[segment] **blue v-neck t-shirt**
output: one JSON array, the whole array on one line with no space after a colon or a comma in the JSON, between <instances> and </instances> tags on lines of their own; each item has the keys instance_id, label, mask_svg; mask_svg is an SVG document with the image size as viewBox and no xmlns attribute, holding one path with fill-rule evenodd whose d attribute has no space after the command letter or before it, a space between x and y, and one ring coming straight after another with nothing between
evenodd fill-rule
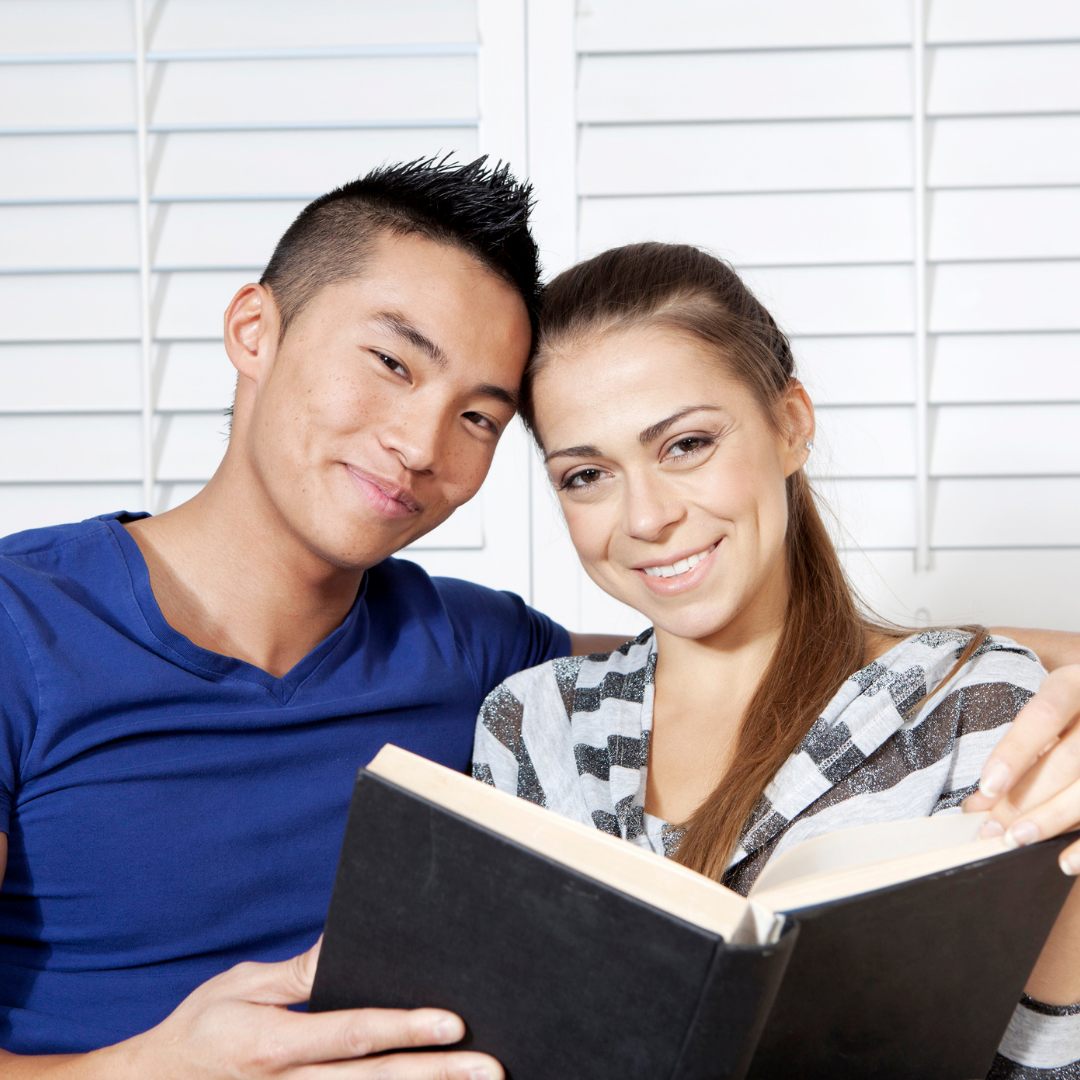
<instances>
[{"instance_id":1,"label":"blue v-neck t-shirt","mask_svg":"<svg viewBox=\"0 0 1080 1080\"><path fill-rule=\"evenodd\" d=\"M309 948L322 928L356 770L389 741L463 771L469 764L474 720L485 695L511 673L569 652L568 632L511 594L428 574L411 562L389 559L368 572L344 623L280 680L252 665L199 648L167 625L153 596L144 560L122 523L137 515L112 514L80 523L20 533L0 540L0 830L9 833L9 857L0 897L0 1046L19 1053L84 1051L122 1039L159 1023L195 986L241 960L281 960Z\"/></svg>"}]
</instances>

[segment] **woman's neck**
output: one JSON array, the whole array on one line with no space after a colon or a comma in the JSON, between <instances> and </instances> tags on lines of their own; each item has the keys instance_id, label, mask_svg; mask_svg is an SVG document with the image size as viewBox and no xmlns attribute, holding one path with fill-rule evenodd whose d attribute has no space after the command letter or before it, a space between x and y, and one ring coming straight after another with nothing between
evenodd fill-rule
<instances>
[{"instance_id":1,"label":"woman's neck","mask_svg":"<svg viewBox=\"0 0 1080 1080\"><path fill-rule=\"evenodd\" d=\"M646 809L651 814L676 823L685 822L723 778L730 763L746 711L774 657L782 630L782 617L771 625L760 625L745 634L725 634L723 640L678 638L657 628L658 649L653 726L650 748Z\"/></svg>"}]
</instances>

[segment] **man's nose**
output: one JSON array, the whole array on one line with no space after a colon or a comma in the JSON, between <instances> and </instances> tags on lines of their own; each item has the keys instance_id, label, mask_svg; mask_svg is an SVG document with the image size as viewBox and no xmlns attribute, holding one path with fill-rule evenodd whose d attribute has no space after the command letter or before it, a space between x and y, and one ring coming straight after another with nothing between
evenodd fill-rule
<instances>
[{"instance_id":1,"label":"man's nose","mask_svg":"<svg viewBox=\"0 0 1080 1080\"><path fill-rule=\"evenodd\" d=\"M685 515L685 507L682 501L662 477L648 471L627 477L624 492L624 526L626 533L636 539L654 542L660 540L667 529L681 520Z\"/></svg>"},{"instance_id":2,"label":"man's nose","mask_svg":"<svg viewBox=\"0 0 1080 1080\"><path fill-rule=\"evenodd\" d=\"M430 410L411 409L397 414L384 429L381 441L386 449L399 458L405 468L412 472L429 473L435 469L440 459L444 440L444 421L440 413Z\"/></svg>"}]
</instances>

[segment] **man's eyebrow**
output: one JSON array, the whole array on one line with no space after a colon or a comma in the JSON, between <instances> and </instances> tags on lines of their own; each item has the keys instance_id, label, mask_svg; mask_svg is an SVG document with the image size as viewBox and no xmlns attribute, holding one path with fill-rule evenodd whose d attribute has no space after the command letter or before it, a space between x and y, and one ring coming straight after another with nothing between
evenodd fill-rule
<instances>
[{"instance_id":1,"label":"man's eyebrow","mask_svg":"<svg viewBox=\"0 0 1080 1080\"><path fill-rule=\"evenodd\" d=\"M703 410L714 411L722 411L718 406L710 405L693 405L684 408L640 432L638 438L641 445L647 445L662 434L672 425L684 417L694 412Z\"/></svg>"},{"instance_id":2,"label":"man's eyebrow","mask_svg":"<svg viewBox=\"0 0 1080 1080\"><path fill-rule=\"evenodd\" d=\"M544 457L545 464L555 458L564 457L597 457L601 456L601 452L597 447L589 445L580 445L546 453Z\"/></svg>"},{"instance_id":3,"label":"man's eyebrow","mask_svg":"<svg viewBox=\"0 0 1080 1080\"><path fill-rule=\"evenodd\" d=\"M474 392L478 395L489 397L499 401L507 405L516 410L519 404L519 399L516 393L505 388L492 384L484 384L476 388Z\"/></svg>"},{"instance_id":4,"label":"man's eyebrow","mask_svg":"<svg viewBox=\"0 0 1080 1080\"><path fill-rule=\"evenodd\" d=\"M438 366L444 366L448 359L440 346L399 315L392 312L382 312L375 317L375 323L382 326L406 341L423 352Z\"/></svg>"}]
</instances>

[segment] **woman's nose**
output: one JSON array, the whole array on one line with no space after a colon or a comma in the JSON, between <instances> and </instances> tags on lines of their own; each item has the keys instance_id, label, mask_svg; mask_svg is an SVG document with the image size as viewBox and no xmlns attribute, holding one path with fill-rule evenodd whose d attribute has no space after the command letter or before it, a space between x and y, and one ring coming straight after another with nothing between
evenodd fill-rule
<instances>
[{"instance_id":1,"label":"woman's nose","mask_svg":"<svg viewBox=\"0 0 1080 1080\"><path fill-rule=\"evenodd\" d=\"M628 477L625 490L624 527L628 535L640 540L653 541L660 540L665 532L684 517L686 511L682 501L659 476L649 474L636 477Z\"/></svg>"}]
</instances>

